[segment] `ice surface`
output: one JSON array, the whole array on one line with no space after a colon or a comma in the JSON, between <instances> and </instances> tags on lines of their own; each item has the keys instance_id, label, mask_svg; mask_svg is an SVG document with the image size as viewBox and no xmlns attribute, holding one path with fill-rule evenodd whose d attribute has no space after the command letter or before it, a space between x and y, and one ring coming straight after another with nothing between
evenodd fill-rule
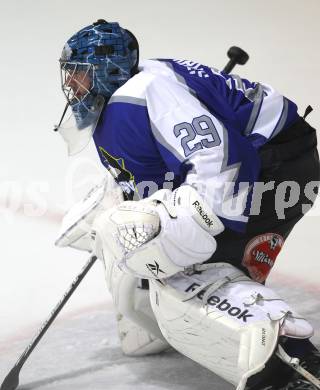
<instances>
[{"instance_id":1,"label":"ice surface","mask_svg":"<svg viewBox=\"0 0 320 390\"><path fill-rule=\"evenodd\" d=\"M56 248L53 243L57 236L58 224L39 219L34 219L21 216L13 216L13 223L8 223L0 220L0 228L2 252L1 260L2 264L0 275L0 342L10 336L22 331L26 327L42 321L54 306L80 271L89 255L85 252L68 249ZM73 296L64 310L65 313L99 303L109 298L105 285L102 265L99 261L94 265Z\"/></svg>"},{"instance_id":2,"label":"ice surface","mask_svg":"<svg viewBox=\"0 0 320 390\"><path fill-rule=\"evenodd\" d=\"M112 389L131 390L137 388L145 390L172 389L190 389L207 390L212 389L221 390L231 389L231 386L207 370L176 352L172 351L155 356L136 358L125 357L122 353L116 332L115 318L111 308L106 306L106 310L93 310L66 318L55 325L48 333L44 340L34 352L22 370L20 378L21 390L37 389L52 390L80 389L101 390ZM31 335L29 331L24 337L6 346L2 346L0 368L0 378L3 378L24 347L29 341Z\"/></svg>"},{"instance_id":3,"label":"ice surface","mask_svg":"<svg viewBox=\"0 0 320 390\"><path fill-rule=\"evenodd\" d=\"M90 308L71 314L64 315L52 327L30 357L21 372L20 379L20 390L42 389L47 390L77 389L104 390L110 389L129 390L137 388L144 390L177 389L191 390L231 390L232 386L189 359L172 350L156 356L133 358L124 356L121 351L116 331L115 319L111 303L107 300L104 305ZM309 319L316 329L313 341L316 345L320 345L320 323L319 319L320 303L314 296L313 292L302 291L300 287L280 287L273 281L273 286L303 315ZM31 327L22 334L20 333L0 345L0 381L4 378L37 329Z\"/></svg>"}]
</instances>

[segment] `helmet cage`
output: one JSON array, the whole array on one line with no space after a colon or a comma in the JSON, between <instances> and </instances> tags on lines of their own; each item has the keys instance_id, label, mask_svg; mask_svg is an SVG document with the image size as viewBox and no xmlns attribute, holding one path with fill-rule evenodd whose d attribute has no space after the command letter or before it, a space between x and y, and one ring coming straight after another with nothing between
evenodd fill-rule
<instances>
[{"instance_id":1,"label":"helmet cage","mask_svg":"<svg viewBox=\"0 0 320 390\"><path fill-rule=\"evenodd\" d=\"M94 65L90 63L66 62L60 61L61 83L61 87L64 94L69 104L72 106L78 103L86 104L85 103L90 93L91 94L95 87L95 72ZM91 84L88 87L88 82Z\"/></svg>"}]
</instances>

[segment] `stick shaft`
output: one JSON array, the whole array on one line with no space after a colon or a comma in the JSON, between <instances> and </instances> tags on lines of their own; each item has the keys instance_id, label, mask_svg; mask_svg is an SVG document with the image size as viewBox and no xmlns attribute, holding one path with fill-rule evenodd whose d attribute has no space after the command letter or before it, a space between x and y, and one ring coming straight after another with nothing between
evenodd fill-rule
<instances>
[{"instance_id":1,"label":"stick shaft","mask_svg":"<svg viewBox=\"0 0 320 390\"><path fill-rule=\"evenodd\" d=\"M61 299L57 304L46 321L43 324L28 346L26 348L21 355L13 368L9 373L2 384L1 390L5 390L10 387L5 387L5 382L10 382L9 377L13 375L19 375L19 372L23 365L48 329L67 302L71 296L93 265L97 259L96 255L91 255L87 262L81 271L72 283Z\"/></svg>"},{"instance_id":2,"label":"stick shaft","mask_svg":"<svg viewBox=\"0 0 320 390\"><path fill-rule=\"evenodd\" d=\"M228 74L232 71L236 64L237 63L233 60L230 60L226 65L223 70L223 72L227 73Z\"/></svg>"},{"instance_id":3,"label":"stick shaft","mask_svg":"<svg viewBox=\"0 0 320 390\"><path fill-rule=\"evenodd\" d=\"M78 275L74 280L68 289L52 311L49 317L43 324L34 338L26 349L22 354L20 359L25 361L48 329L57 316L71 296L93 265L97 258L96 256L91 256L81 271Z\"/></svg>"}]
</instances>

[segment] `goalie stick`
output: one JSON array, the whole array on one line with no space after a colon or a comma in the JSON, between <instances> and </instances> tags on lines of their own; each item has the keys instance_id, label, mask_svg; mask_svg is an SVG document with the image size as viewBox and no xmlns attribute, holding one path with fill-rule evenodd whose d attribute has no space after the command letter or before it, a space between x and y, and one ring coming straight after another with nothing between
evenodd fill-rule
<instances>
[{"instance_id":1,"label":"goalie stick","mask_svg":"<svg viewBox=\"0 0 320 390\"><path fill-rule=\"evenodd\" d=\"M64 306L71 296L93 265L97 259L96 255L92 255L76 278L74 280L69 288L65 293L62 298L57 304L51 313L49 317L43 324L31 342L26 348L21 355L14 366L6 377L1 386L1 390L14 390L18 387L19 383L19 377L20 371L27 359L50 326Z\"/></svg>"},{"instance_id":2,"label":"goalie stick","mask_svg":"<svg viewBox=\"0 0 320 390\"><path fill-rule=\"evenodd\" d=\"M62 309L97 259L98 258L92 254L84 267L75 279L60 301L57 304L51 313L49 317L43 324L28 346L26 348L21 355L14 366L5 378L1 386L0 390L15 390L19 385L19 376L21 369L28 358L41 339ZM245 51L238 47L233 46L228 50L227 54L230 60L223 70L226 73L230 73L233 68L238 64L243 65L248 61L249 57ZM109 171L113 176L116 182L119 184L119 177L116 176L115 172L110 169ZM128 200L132 199L134 194L124 193L124 198ZM68 103L59 122L61 124L68 107ZM57 130L57 126L54 129L55 132Z\"/></svg>"}]
</instances>

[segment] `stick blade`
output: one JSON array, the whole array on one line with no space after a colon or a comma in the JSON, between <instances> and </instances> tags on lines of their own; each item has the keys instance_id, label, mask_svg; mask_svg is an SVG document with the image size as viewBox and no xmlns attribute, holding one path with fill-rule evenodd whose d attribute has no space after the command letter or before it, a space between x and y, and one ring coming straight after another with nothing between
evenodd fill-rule
<instances>
[{"instance_id":1,"label":"stick blade","mask_svg":"<svg viewBox=\"0 0 320 390\"><path fill-rule=\"evenodd\" d=\"M13 367L4 380L1 386L0 390L16 390L19 384L19 379L20 367L16 366L14 367Z\"/></svg>"}]
</instances>

